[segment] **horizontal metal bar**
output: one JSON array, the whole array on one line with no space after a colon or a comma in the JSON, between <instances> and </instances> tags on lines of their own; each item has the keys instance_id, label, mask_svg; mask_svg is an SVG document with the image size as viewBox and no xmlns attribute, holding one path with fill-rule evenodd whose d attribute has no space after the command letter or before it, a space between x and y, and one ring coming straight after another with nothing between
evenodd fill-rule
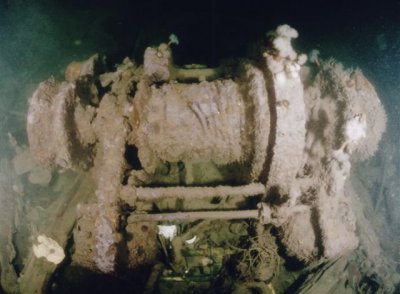
<instances>
[{"instance_id":1,"label":"horizontal metal bar","mask_svg":"<svg viewBox=\"0 0 400 294\"><path fill-rule=\"evenodd\" d=\"M134 214L130 215L128 219L128 223L141 222L148 222L171 221L199 220L212 219L259 219L260 210L233 210L231 211L204 211L182 212L171 213L149 214Z\"/></svg>"},{"instance_id":2,"label":"horizontal metal bar","mask_svg":"<svg viewBox=\"0 0 400 294\"><path fill-rule=\"evenodd\" d=\"M158 199L167 198L175 198L194 199L212 197L229 197L227 196L236 197L245 197L259 195L264 195L265 191L265 185L258 183L251 183L251 184L239 186L227 186L205 187L179 187L181 186L171 187L154 188L148 187L136 187L135 189L136 199L142 201L153 201Z\"/></svg>"}]
</instances>

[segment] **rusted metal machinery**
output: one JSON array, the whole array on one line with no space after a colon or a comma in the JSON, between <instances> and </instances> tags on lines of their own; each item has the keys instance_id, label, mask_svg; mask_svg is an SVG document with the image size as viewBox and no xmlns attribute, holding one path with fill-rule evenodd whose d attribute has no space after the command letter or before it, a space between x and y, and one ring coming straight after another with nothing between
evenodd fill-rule
<instances>
[{"instance_id":1,"label":"rusted metal machinery","mask_svg":"<svg viewBox=\"0 0 400 294\"><path fill-rule=\"evenodd\" d=\"M96 55L84 62L71 64L66 71L66 81L58 84L53 78L41 83L29 101L28 134L31 150L39 162L48 166L76 170L91 170L96 184L96 200L92 203L79 206L79 228L74 231L75 252L73 258L77 263L105 272L113 272L117 268L120 244L125 242L122 232L129 227L121 224L142 221L185 220L220 218L259 218L262 223L276 225L282 232L282 242L291 254L304 261L308 262L319 256L336 257L359 246L355 231L355 220L349 199L345 197L343 187L350 168L350 158L366 158L375 152L385 125L385 114L374 89L359 71L346 71L333 62L304 65L307 56L297 54L291 46L291 39L297 38L297 31L284 24L277 28L259 59L213 69L205 68L178 68L172 61L171 44L162 44L158 47L145 49L143 66L139 66L127 58L111 73L103 72L101 59ZM207 210L153 214L151 207L145 204L174 198L189 202L215 197L222 199L226 206L212 210L206 205ZM239 202L254 195L259 200L259 208L240 210ZM128 205L132 210L128 216L121 212L122 205ZM351 121L355 127L349 131Z\"/></svg>"}]
</instances>

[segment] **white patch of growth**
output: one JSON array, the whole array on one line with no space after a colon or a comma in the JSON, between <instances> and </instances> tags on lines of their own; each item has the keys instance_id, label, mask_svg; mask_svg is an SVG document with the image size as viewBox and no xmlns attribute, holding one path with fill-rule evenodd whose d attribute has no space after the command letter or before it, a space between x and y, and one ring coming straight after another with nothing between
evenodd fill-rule
<instances>
[{"instance_id":1,"label":"white patch of growth","mask_svg":"<svg viewBox=\"0 0 400 294\"><path fill-rule=\"evenodd\" d=\"M284 84L286 80L286 76L285 76L284 72L280 72L275 75L276 82L280 85Z\"/></svg>"},{"instance_id":2,"label":"white patch of growth","mask_svg":"<svg viewBox=\"0 0 400 294\"><path fill-rule=\"evenodd\" d=\"M65 257L65 254L63 249L56 241L51 238L44 235L39 235L37 238L38 243L37 245L33 245L33 251L36 257L39 258L43 257L48 261L57 265L63 261Z\"/></svg>"},{"instance_id":3,"label":"white patch of growth","mask_svg":"<svg viewBox=\"0 0 400 294\"><path fill-rule=\"evenodd\" d=\"M367 126L366 119L365 115L361 114L362 115L357 115L353 118L346 122L345 131L346 140L347 142L356 143L361 139L366 137Z\"/></svg>"},{"instance_id":4,"label":"white patch of growth","mask_svg":"<svg viewBox=\"0 0 400 294\"><path fill-rule=\"evenodd\" d=\"M287 58L293 61L297 58L297 54L293 49L291 45L291 39L297 38L298 36L298 32L294 29L289 26L290 25L284 24L286 25L281 25L277 28L276 32L278 36L274 39L273 44L275 48L279 51L279 55L283 58Z\"/></svg>"},{"instance_id":5,"label":"white patch of growth","mask_svg":"<svg viewBox=\"0 0 400 294\"><path fill-rule=\"evenodd\" d=\"M185 241L186 244L190 245L195 243L197 239L197 236L194 236L194 237Z\"/></svg>"},{"instance_id":6,"label":"white patch of growth","mask_svg":"<svg viewBox=\"0 0 400 294\"><path fill-rule=\"evenodd\" d=\"M177 226L175 225L158 225L159 233L159 235L163 236L166 239L172 240L177 234Z\"/></svg>"},{"instance_id":7,"label":"white patch of growth","mask_svg":"<svg viewBox=\"0 0 400 294\"><path fill-rule=\"evenodd\" d=\"M291 40L298 37L298 32L287 24L278 26L275 32L269 35L273 38L272 45L275 52L271 54L270 52L265 52L264 56L266 59L268 68L274 76L278 85L282 85L286 83L286 81L292 79L296 80L300 79L300 71L301 67L307 60L307 56L303 54L298 55L293 48L291 44Z\"/></svg>"},{"instance_id":8,"label":"white patch of growth","mask_svg":"<svg viewBox=\"0 0 400 294\"><path fill-rule=\"evenodd\" d=\"M305 54L301 54L298 56L297 63L299 65L304 65L306 63L307 59L307 55Z\"/></svg>"}]
</instances>

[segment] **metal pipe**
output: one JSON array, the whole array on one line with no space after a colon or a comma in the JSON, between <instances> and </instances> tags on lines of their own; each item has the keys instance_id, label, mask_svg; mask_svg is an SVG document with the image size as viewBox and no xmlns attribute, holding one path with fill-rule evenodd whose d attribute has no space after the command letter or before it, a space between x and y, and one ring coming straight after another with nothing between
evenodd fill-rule
<instances>
[{"instance_id":1,"label":"metal pipe","mask_svg":"<svg viewBox=\"0 0 400 294\"><path fill-rule=\"evenodd\" d=\"M130 215L128 219L128 223L143 222L148 222L171 221L191 221L195 220L216 219L220 220L225 219L259 219L260 211L258 210L236 210L232 211L204 211L182 212L171 213L149 214L134 214Z\"/></svg>"},{"instance_id":2,"label":"metal pipe","mask_svg":"<svg viewBox=\"0 0 400 294\"><path fill-rule=\"evenodd\" d=\"M205 187L167 187L161 188L139 187L135 188L136 199L143 201L151 201L163 198L175 198L194 199L212 197L229 197L227 196L236 197L243 197L259 195L264 195L265 191L265 185L258 183L251 183L251 184L239 186L227 186Z\"/></svg>"}]
</instances>

